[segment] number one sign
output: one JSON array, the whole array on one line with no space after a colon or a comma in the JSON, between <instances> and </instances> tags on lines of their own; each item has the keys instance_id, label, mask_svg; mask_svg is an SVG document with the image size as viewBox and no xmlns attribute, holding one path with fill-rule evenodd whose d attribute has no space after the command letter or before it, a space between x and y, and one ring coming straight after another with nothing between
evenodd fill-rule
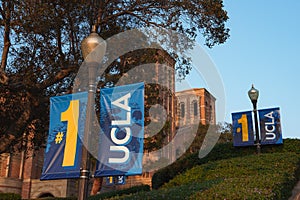
<instances>
[{"instance_id":1,"label":"number one sign","mask_svg":"<svg viewBox=\"0 0 300 200\"><path fill-rule=\"evenodd\" d=\"M79 100L72 100L67 110L66 111L61 113L61 121L63 122L67 122L67 126L66 141L64 150L64 154L62 166L65 167L70 166L74 166L75 162L76 150L77 143L78 129L79 109Z\"/></svg>"},{"instance_id":2,"label":"number one sign","mask_svg":"<svg viewBox=\"0 0 300 200\"><path fill-rule=\"evenodd\" d=\"M83 138L87 99L87 91L82 93L78 93L50 98L50 120L49 133L45 152L44 165L42 173L41 180L61 179L72 178L79 178L80 174L80 166L82 147L82 143L79 137Z\"/></svg>"},{"instance_id":3,"label":"number one sign","mask_svg":"<svg viewBox=\"0 0 300 200\"><path fill-rule=\"evenodd\" d=\"M258 110L260 125L260 131L259 129L260 137L260 142L262 145L271 144L283 144L282 135L280 117L280 108L270 108L268 109L264 109ZM232 113L233 137L234 142L234 146L249 146L254 145L254 135L253 128L252 111L245 112Z\"/></svg>"},{"instance_id":4,"label":"number one sign","mask_svg":"<svg viewBox=\"0 0 300 200\"><path fill-rule=\"evenodd\" d=\"M246 112L232 113L233 129L233 134L234 146L249 146L254 144L253 122L252 119L252 113L253 112L250 111Z\"/></svg>"}]
</instances>

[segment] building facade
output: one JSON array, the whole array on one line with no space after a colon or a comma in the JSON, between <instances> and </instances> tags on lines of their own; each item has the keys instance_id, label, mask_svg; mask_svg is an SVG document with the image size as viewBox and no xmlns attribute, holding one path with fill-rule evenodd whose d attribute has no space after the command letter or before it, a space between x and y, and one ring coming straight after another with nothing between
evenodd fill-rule
<instances>
[{"instance_id":1,"label":"building facade","mask_svg":"<svg viewBox=\"0 0 300 200\"><path fill-rule=\"evenodd\" d=\"M177 102L177 115L176 126L185 126L194 124L199 122L204 125L211 124L216 124L216 120L215 107L216 98L211 94L204 88L195 88L193 89L176 92Z\"/></svg>"},{"instance_id":2,"label":"building facade","mask_svg":"<svg viewBox=\"0 0 300 200\"><path fill-rule=\"evenodd\" d=\"M20 194L23 199L32 199L46 197L58 197L77 196L77 180L64 180L42 181L39 180L41 175L43 164L44 152L43 148L39 150L34 150L10 153L6 153L0 154L0 193L11 193Z\"/></svg>"}]
</instances>

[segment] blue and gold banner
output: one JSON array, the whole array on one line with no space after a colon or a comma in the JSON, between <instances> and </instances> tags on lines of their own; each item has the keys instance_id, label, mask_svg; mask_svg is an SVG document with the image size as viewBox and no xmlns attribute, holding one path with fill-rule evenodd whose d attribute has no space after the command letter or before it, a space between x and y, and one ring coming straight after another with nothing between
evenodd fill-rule
<instances>
[{"instance_id":1,"label":"blue and gold banner","mask_svg":"<svg viewBox=\"0 0 300 200\"><path fill-rule=\"evenodd\" d=\"M113 87L114 88L101 89L100 100L100 124L102 132L100 134L100 144L99 144L97 168L95 173L95 177L106 176L131 175L142 174L143 143L144 137L144 83L139 83L130 85Z\"/></svg>"},{"instance_id":2,"label":"blue and gold banner","mask_svg":"<svg viewBox=\"0 0 300 200\"><path fill-rule=\"evenodd\" d=\"M74 178L79 178L80 174L80 167L82 148L82 143L80 138L83 138L86 114L87 96L87 91L82 93L79 93L61 96L58 96L50 98L50 120L49 133L45 153L44 164L42 172L41 180L61 179Z\"/></svg>"},{"instance_id":3,"label":"blue and gold banner","mask_svg":"<svg viewBox=\"0 0 300 200\"><path fill-rule=\"evenodd\" d=\"M232 113L233 136L234 146L249 146L254 145L254 137L253 126L252 115L252 111L248 111L244 112Z\"/></svg>"},{"instance_id":4,"label":"blue and gold banner","mask_svg":"<svg viewBox=\"0 0 300 200\"><path fill-rule=\"evenodd\" d=\"M106 177L106 185L110 186L115 185L125 185L126 181L126 177L124 176L108 176L110 177Z\"/></svg>"},{"instance_id":5,"label":"blue and gold banner","mask_svg":"<svg viewBox=\"0 0 300 200\"><path fill-rule=\"evenodd\" d=\"M261 135L261 143L262 145L267 144L281 144L283 143L281 127L280 118L280 109L278 108L272 108L268 109L264 109L258 110L259 116Z\"/></svg>"}]
</instances>

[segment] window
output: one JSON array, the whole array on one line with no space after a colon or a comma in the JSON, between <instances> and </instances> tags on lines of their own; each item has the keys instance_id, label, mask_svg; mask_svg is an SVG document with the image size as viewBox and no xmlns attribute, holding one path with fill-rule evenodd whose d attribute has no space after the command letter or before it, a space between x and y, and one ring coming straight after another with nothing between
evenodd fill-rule
<instances>
[{"instance_id":1,"label":"window","mask_svg":"<svg viewBox=\"0 0 300 200\"><path fill-rule=\"evenodd\" d=\"M198 105L197 101L194 101L193 104L193 109L194 113L193 111L195 117L196 116L198 115Z\"/></svg>"},{"instance_id":2,"label":"window","mask_svg":"<svg viewBox=\"0 0 300 200\"><path fill-rule=\"evenodd\" d=\"M184 118L185 114L185 107L184 103L181 103L180 106L180 114L181 118Z\"/></svg>"},{"instance_id":3,"label":"window","mask_svg":"<svg viewBox=\"0 0 300 200\"><path fill-rule=\"evenodd\" d=\"M209 113L210 117L210 122L212 122L213 118L213 114L212 107L210 104L210 109Z\"/></svg>"}]
</instances>

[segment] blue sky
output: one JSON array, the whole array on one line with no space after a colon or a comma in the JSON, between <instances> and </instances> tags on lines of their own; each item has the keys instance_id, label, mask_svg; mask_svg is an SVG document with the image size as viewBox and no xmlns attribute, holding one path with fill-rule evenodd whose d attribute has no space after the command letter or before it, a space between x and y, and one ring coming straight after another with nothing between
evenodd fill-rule
<instances>
[{"instance_id":1,"label":"blue sky","mask_svg":"<svg viewBox=\"0 0 300 200\"><path fill-rule=\"evenodd\" d=\"M299 88L300 86L300 17L300 1L296 0L242 0L238 1L230 0L224 0L225 10L228 12L229 18L227 25L230 29L230 38L225 44L217 46L211 49L204 47L220 74L224 84L226 100L225 109L226 109L225 120L231 123L231 112L252 110L252 105L248 97L247 93L253 83L260 93L258 104L259 109L265 108L280 107L281 111L282 132L284 138L300 138L300 132L298 128L300 110L298 101L300 100ZM194 85L192 87L201 87L201 83ZM197 82L197 80L192 80L192 82ZM222 120L217 117L217 120Z\"/></svg>"}]
</instances>

